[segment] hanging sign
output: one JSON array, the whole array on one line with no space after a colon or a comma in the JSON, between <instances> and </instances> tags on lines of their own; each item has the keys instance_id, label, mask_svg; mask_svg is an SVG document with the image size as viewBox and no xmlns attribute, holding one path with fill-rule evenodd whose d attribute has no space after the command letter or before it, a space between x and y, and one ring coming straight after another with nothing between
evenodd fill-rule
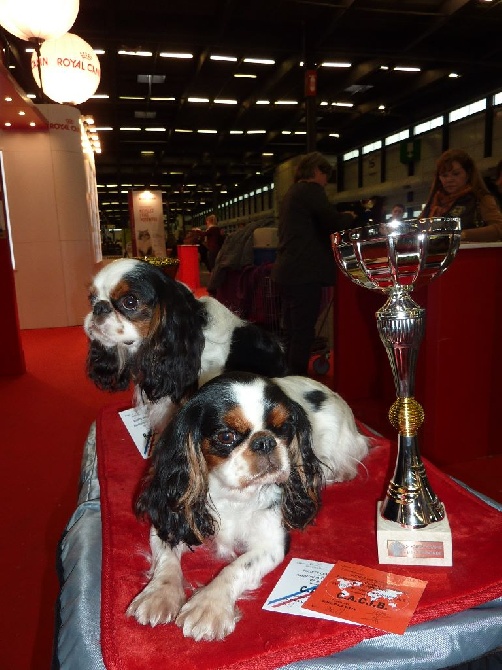
<instances>
[{"instance_id":1,"label":"hanging sign","mask_svg":"<svg viewBox=\"0 0 502 670\"><path fill-rule=\"evenodd\" d=\"M317 95L317 70L307 70L305 74L305 97L313 97Z\"/></svg>"}]
</instances>

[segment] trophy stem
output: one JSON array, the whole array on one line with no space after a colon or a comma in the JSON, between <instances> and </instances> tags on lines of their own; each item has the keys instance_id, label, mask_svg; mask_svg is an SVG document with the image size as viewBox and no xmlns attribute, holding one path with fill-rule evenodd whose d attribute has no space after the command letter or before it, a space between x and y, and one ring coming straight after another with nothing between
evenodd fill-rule
<instances>
[{"instance_id":1,"label":"trophy stem","mask_svg":"<svg viewBox=\"0 0 502 670\"><path fill-rule=\"evenodd\" d=\"M415 375L418 352L425 330L425 310L415 303L406 287L398 285L392 288L388 299L384 306L376 312L378 331L387 352L393 374L397 398L389 412L389 420L398 432L398 452L396 466L392 480L389 484L386 497L381 506L380 513L383 518L409 528L423 528L434 522L441 521L445 516L444 507L435 494L430 486L420 454L417 433L424 420L424 413L422 407L414 398Z\"/></svg>"}]
</instances>

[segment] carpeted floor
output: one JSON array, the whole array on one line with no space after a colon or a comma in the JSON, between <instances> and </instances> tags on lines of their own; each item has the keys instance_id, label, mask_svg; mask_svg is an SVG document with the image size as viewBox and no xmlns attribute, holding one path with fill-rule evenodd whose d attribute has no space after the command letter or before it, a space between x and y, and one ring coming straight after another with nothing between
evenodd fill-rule
<instances>
[{"instance_id":1,"label":"carpeted floor","mask_svg":"<svg viewBox=\"0 0 502 670\"><path fill-rule=\"evenodd\" d=\"M1 471L4 480L1 490L3 511L1 564L3 603L1 618L2 640L0 647L0 668L7 670L48 670L50 665L54 619L54 606L58 590L55 563L57 543L76 502L82 448L90 425L101 407L112 401L111 396L96 389L85 377L87 342L81 327L22 331L22 337L27 373L16 377L0 377L0 404L2 408L2 419L0 423ZM128 392L122 395L128 400L132 395Z\"/></svg>"}]
</instances>

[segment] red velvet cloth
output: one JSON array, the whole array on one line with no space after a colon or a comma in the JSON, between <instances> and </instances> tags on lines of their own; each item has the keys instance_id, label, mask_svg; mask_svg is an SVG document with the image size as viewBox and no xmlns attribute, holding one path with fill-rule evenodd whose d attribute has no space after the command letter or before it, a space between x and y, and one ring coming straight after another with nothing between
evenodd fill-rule
<instances>
[{"instance_id":1,"label":"red velvet cloth","mask_svg":"<svg viewBox=\"0 0 502 670\"><path fill-rule=\"evenodd\" d=\"M104 409L97 420L97 446L103 529L101 639L103 657L108 670L149 670L153 668L221 670L267 670L298 660L329 655L383 633L372 628L265 611L261 607L292 557L330 562L347 561L422 579L428 583L411 623L415 624L470 608L502 595L502 515L459 486L428 462L426 467L432 487L446 505L453 536L453 567L383 566L378 565L375 524L376 504L382 497L395 463L395 446L385 439L375 438L371 452L357 478L350 482L334 485L324 491L322 509L313 526L292 533L291 549L284 562L264 579L262 586L249 597L238 602L243 615L234 633L221 642L197 642L185 638L174 623L153 628L142 626L124 614L129 603L145 584L146 556L148 549L148 525L135 519L132 510L134 492L145 468L145 463L138 453L117 413L117 406ZM207 583L223 565L212 557L207 550L200 548L183 556L184 575L193 586Z\"/></svg>"}]
</instances>

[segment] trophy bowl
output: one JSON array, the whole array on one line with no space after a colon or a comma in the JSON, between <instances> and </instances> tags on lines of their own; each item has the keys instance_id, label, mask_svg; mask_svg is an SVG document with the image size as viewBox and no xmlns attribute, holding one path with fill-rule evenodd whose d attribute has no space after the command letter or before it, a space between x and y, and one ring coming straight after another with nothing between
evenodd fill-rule
<instances>
[{"instance_id":1,"label":"trophy bowl","mask_svg":"<svg viewBox=\"0 0 502 670\"><path fill-rule=\"evenodd\" d=\"M460 244L460 220L456 218L423 218L425 219L392 220L388 222L353 229L335 234L335 258L340 268L351 280L364 287L388 292L396 286L410 290L423 286L446 270L453 259Z\"/></svg>"},{"instance_id":2,"label":"trophy bowl","mask_svg":"<svg viewBox=\"0 0 502 670\"><path fill-rule=\"evenodd\" d=\"M413 562L413 552L428 552L424 539L403 540L401 534L381 524L398 524L400 528L416 530L436 525L438 541L430 541L431 550L438 553L436 565L451 565L451 540L442 540L449 532L444 506L430 487L420 454L417 433L424 420L424 411L414 396L416 362L421 341L425 331L425 311L409 295L414 289L425 285L442 274L453 260L460 244L460 220L456 218L427 218L399 221L395 220L336 233L333 240L335 259L342 272L358 285L387 294L387 301L376 313L378 332L387 352L393 375L397 397L389 412L389 420L398 433L398 450L395 470L384 501L379 503L377 535L381 530L387 542L379 541L379 562ZM389 555L390 551L404 551L403 557ZM416 560L428 562L422 557Z\"/></svg>"}]
</instances>

